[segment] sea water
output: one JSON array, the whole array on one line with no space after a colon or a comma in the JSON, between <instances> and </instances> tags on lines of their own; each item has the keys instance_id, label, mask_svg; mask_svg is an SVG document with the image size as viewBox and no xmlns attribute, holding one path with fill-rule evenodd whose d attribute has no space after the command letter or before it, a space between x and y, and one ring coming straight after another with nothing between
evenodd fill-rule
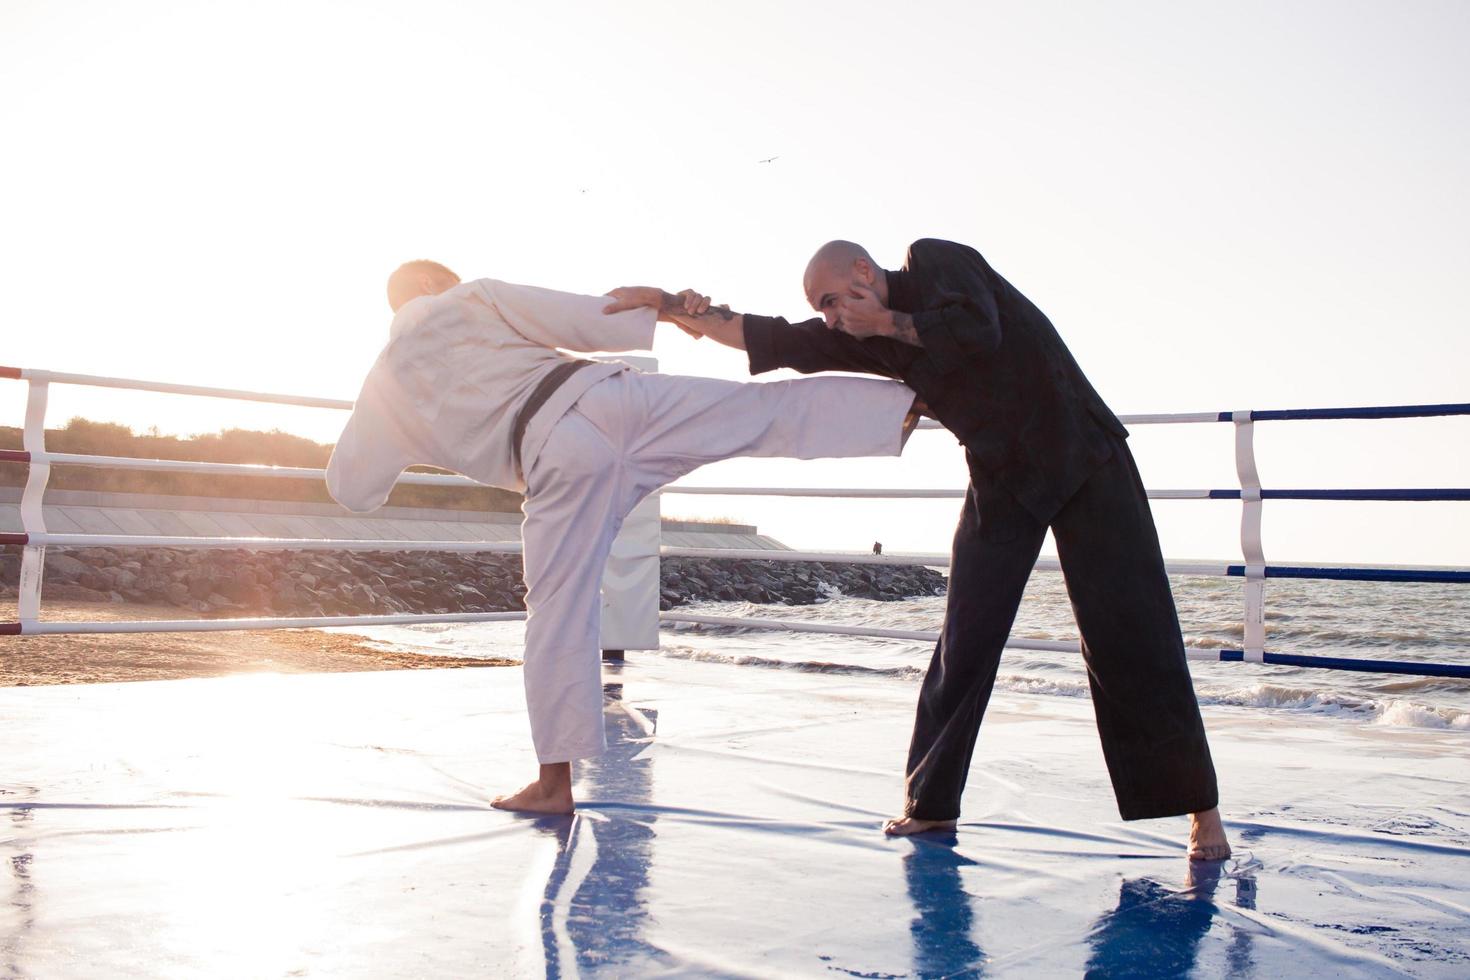
<instances>
[{"instance_id":1,"label":"sea water","mask_svg":"<svg viewBox=\"0 0 1470 980\"><path fill-rule=\"evenodd\" d=\"M1415 662L1470 664L1470 587L1459 585L1270 580L1267 585L1267 649L1278 652ZM1470 681L1242 663L1190 662L1200 702L1266 712L1309 712L1374 724L1470 731ZM661 651L629 654L737 663L751 670L837 671L885 675L902 684L918 685L934 649L924 642L702 626L664 624ZM793 620L911 630L937 630L944 614L944 596L885 602L836 595L809 607L710 601L678 607L690 614ZM1237 649L1242 645L1243 580L1178 576L1171 579L1187 646ZM522 624L487 623L355 628L351 630L397 648L465 657L520 657ZM1090 696L1085 668L1080 654L1006 650L996 688L1074 699ZM1040 571L1032 576L1013 630L1014 638L1074 641L1077 634L1061 574Z\"/></svg>"}]
</instances>

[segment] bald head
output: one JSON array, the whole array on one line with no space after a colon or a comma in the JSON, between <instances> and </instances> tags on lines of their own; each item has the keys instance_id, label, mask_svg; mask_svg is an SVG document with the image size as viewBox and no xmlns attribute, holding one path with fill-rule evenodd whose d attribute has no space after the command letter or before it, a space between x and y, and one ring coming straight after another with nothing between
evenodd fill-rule
<instances>
[{"instance_id":1,"label":"bald head","mask_svg":"<svg viewBox=\"0 0 1470 980\"><path fill-rule=\"evenodd\" d=\"M871 287L885 303L888 295L886 277L863 246L849 241L835 240L822 245L811 258L805 272L803 286L809 302L815 310L823 314L831 326L836 316L836 302L841 297L851 294L853 285L857 283Z\"/></svg>"},{"instance_id":2,"label":"bald head","mask_svg":"<svg viewBox=\"0 0 1470 980\"><path fill-rule=\"evenodd\" d=\"M823 245L814 254L810 260L804 276L804 285L809 295L811 291L810 286L815 276L834 271L846 275L857 261L861 260L872 266L873 262L866 249L855 243L842 240L834 240Z\"/></svg>"},{"instance_id":3,"label":"bald head","mask_svg":"<svg viewBox=\"0 0 1470 980\"><path fill-rule=\"evenodd\" d=\"M413 260L403 264L390 275L387 284L387 297L391 308L395 313L410 300L425 295L437 295L459 284L460 280L456 274L442 264L428 260Z\"/></svg>"}]
</instances>

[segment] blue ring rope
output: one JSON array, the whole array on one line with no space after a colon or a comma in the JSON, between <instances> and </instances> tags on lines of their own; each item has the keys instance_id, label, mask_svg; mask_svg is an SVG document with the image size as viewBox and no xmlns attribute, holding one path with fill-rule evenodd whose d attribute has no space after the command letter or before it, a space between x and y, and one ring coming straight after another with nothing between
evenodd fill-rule
<instances>
[{"instance_id":1,"label":"blue ring rope","mask_svg":"<svg viewBox=\"0 0 1470 980\"><path fill-rule=\"evenodd\" d=\"M1394 488L1386 489L1261 489L1262 499L1365 501L1470 501L1470 488ZM1209 491L1209 499L1241 499L1242 490L1237 489L1214 489Z\"/></svg>"},{"instance_id":2,"label":"blue ring rope","mask_svg":"<svg viewBox=\"0 0 1470 980\"><path fill-rule=\"evenodd\" d=\"M1470 679L1470 665L1389 661L1278 653L1268 652L1263 653L1263 663L1274 665L1352 671ZM1221 649L1219 659L1223 662L1244 662L1244 652L1240 650Z\"/></svg>"},{"instance_id":3,"label":"blue ring rope","mask_svg":"<svg viewBox=\"0 0 1470 980\"><path fill-rule=\"evenodd\" d=\"M1470 403L1450 403L1433 405L1366 407L1349 408L1251 411L1249 415L1251 421L1359 419L1384 419L1470 415ZM1233 412L1219 412L1218 421L1225 422L1233 421Z\"/></svg>"},{"instance_id":4,"label":"blue ring rope","mask_svg":"<svg viewBox=\"0 0 1470 980\"><path fill-rule=\"evenodd\" d=\"M1302 566L1268 566L1264 570L1265 578L1282 578L1347 581L1424 583L1451 583L1470 584L1470 571L1444 570L1420 570L1369 568L1337 568ZM1246 565L1228 565L1226 575L1234 577L1244 577Z\"/></svg>"}]
</instances>

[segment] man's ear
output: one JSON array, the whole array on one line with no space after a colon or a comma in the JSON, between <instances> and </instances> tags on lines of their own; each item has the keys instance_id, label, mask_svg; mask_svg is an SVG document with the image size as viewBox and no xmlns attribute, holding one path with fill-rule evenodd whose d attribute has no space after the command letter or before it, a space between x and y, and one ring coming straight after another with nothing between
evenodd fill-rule
<instances>
[{"instance_id":1,"label":"man's ear","mask_svg":"<svg viewBox=\"0 0 1470 980\"><path fill-rule=\"evenodd\" d=\"M875 279L873 267L866 259L860 257L854 260L853 267L856 278L870 286L874 285Z\"/></svg>"}]
</instances>

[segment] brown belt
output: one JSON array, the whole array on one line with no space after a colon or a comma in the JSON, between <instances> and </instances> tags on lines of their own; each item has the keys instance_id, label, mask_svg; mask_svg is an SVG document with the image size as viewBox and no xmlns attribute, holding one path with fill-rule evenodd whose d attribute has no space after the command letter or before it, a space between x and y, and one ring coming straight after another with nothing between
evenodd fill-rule
<instances>
[{"instance_id":1,"label":"brown belt","mask_svg":"<svg viewBox=\"0 0 1470 980\"><path fill-rule=\"evenodd\" d=\"M537 384L530 396L518 413L513 423L512 446L513 463L518 472L521 468L521 445L530 420L552 395L571 375L595 362L583 359L570 359L559 364L545 375Z\"/></svg>"}]
</instances>

